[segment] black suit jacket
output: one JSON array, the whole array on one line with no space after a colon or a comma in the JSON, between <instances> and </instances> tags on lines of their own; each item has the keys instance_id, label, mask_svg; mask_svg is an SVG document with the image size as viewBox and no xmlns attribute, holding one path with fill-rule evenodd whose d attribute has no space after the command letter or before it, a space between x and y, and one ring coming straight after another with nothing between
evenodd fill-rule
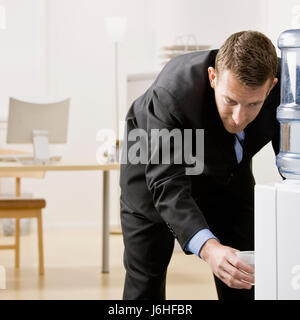
<instances>
[{"instance_id":1,"label":"black suit jacket","mask_svg":"<svg viewBox=\"0 0 300 320\"><path fill-rule=\"evenodd\" d=\"M279 124L276 119L276 108L280 105L280 83L275 86L266 100L257 118L245 128L245 134L243 160L238 165L234 149L234 135L226 131L219 116L215 102L214 91L210 86L208 76L208 67L215 65L216 50L212 50L187 54L174 58L166 65L153 84L143 95L134 101L126 117L127 131L136 128L145 129L148 133L153 129L204 129L204 169L201 174L192 176L185 174L186 165L170 164L133 164L122 164L120 177L121 195L121 205L127 206L137 214L158 223L165 222L178 240L184 251L187 243L195 233L204 228L208 228L224 243L234 228L246 237L251 237L253 243L254 180L251 169L251 159L263 146L272 141L275 153L279 153ZM123 149L123 156L135 142L128 142Z\"/></svg>"}]
</instances>

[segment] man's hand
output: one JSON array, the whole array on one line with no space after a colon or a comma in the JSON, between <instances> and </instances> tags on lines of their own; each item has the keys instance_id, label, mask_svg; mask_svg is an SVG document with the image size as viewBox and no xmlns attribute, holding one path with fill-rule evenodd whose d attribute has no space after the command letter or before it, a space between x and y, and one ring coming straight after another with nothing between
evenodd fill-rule
<instances>
[{"instance_id":1,"label":"man's hand","mask_svg":"<svg viewBox=\"0 0 300 320\"><path fill-rule=\"evenodd\" d=\"M209 264L214 274L227 285L232 288L241 289L251 289L252 285L249 283L254 283L254 267L251 266L239 260L235 253L237 250L227 246L221 245L217 240L213 239L209 239L202 247L199 254L201 258Z\"/></svg>"}]
</instances>

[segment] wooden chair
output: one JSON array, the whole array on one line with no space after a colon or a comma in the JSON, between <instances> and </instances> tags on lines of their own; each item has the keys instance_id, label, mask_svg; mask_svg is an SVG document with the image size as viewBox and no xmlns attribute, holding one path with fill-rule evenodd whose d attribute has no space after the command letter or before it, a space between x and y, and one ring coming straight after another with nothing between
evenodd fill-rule
<instances>
[{"instance_id":1,"label":"wooden chair","mask_svg":"<svg viewBox=\"0 0 300 320\"><path fill-rule=\"evenodd\" d=\"M44 199L24 198L21 197L21 178L44 178L45 172L6 172L0 174L0 177L12 177L16 178L16 197L10 198L0 198L0 218L11 218L15 219L15 244L11 245L1 245L0 249L11 249L15 250L15 268L20 268L20 219L25 218L37 218L38 244L39 266L39 274L42 275L44 274L44 264L43 241L42 218L42 209L46 207L46 202Z\"/></svg>"}]
</instances>

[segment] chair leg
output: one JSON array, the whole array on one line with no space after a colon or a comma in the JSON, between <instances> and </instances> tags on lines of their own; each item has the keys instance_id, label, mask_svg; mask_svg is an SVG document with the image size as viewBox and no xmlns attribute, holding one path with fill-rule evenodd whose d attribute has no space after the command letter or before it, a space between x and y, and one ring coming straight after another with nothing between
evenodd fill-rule
<instances>
[{"instance_id":1,"label":"chair leg","mask_svg":"<svg viewBox=\"0 0 300 320\"><path fill-rule=\"evenodd\" d=\"M20 219L18 218L16 218L15 223L15 268L19 268L20 266Z\"/></svg>"},{"instance_id":2,"label":"chair leg","mask_svg":"<svg viewBox=\"0 0 300 320\"><path fill-rule=\"evenodd\" d=\"M38 229L38 245L39 263L39 271L40 275L43 275L44 273L44 261L43 244L43 238L42 221L42 217L41 212L40 212L37 217Z\"/></svg>"}]
</instances>

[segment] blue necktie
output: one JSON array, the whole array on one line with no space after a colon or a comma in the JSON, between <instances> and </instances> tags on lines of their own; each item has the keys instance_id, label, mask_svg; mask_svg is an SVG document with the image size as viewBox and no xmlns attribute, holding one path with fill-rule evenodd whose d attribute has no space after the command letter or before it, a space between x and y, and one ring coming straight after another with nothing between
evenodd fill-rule
<instances>
[{"instance_id":1,"label":"blue necktie","mask_svg":"<svg viewBox=\"0 0 300 320\"><path fill-rule=\"evenodd\" d=\"M235 138L234 145L237 161L239 164L242 160L243 156L243 144L245 136L244 130L240 132L235 135Z\"/></svg>"}]
</instances>

